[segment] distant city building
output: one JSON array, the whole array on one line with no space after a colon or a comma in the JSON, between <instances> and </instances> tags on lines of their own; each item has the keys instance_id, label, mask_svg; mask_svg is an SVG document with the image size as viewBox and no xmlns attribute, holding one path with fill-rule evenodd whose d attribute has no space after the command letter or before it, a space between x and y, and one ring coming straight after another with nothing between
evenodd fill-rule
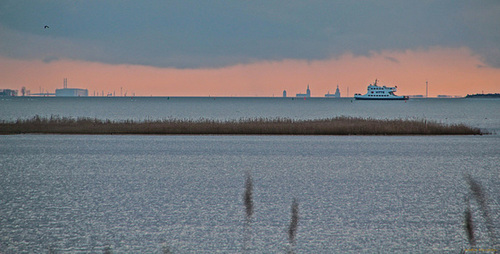
<instances>
[{"instance_id":1,"label":"distant city building","mask_svg":"<svg viewBox=\"0 0 500 254\"><path fill-rule=\"evenodd\" d=\"M88 91L87 89L71 88L65 88L61 89L56 89L56 91L55 95L59 97L81 97L88 96Z\"/></svg>"},{"instance_id":2,"label":"distant city building","mask_svg":"<svg viewBox=\"0 0 500 254\"><path fill-rule=\"evenodd\" d=\"M341 97L340 92L338 84L335 92L335 94L330 94L329 90L327 94L325 94L325 97L330 98L339 98Z\"/></svg>"},{"instance_id":3,"label":"distant city building","mask_svg":"<svg viewBox=\"0 0 500 254\"><path fill-rule=\"evenodd\" d=\"M296 94L296 97L311 97L311 93L309 88L309 84L307 87L306 93L304 94Z\"/></svg>"},{"instance_id":4,"label":"distant city building","mask_svg":"<svg viewBox=\"0 0 500 254\"><path fill-rule=\"evenodd\" d=\"M87 89L73 88L67 88L67 80L68 79L64 78L63 83L63 88L61 89L56 89L56 91L55 95L58 97L84 97L88 96L88 91Z\"/></svg>"},{"instance_id":5,"label":"distant city building","mask_svg":"<svg viewBox=\"0 0 500 254\"><path fill-rule=\"evenodd\" d=\"M285 89L283 92L283 97L287 97L287 93Z\"/></svg>"},{"instance_id":6,"label":"distant city building","mask_svg":"<svg viewBox=\"0 0 500 254\"><path fill-rule=\"evenodd\" d=\"M17 96L18 92L17 90L5 89L0 89L0 97L4 97Z\"/></svg>"},{"instance_id":7,"label":"distant city building","mask_svg":"<svg viewBox=\"0 0 500 254\"><path fill-rule=\"evenodd\" d=\"M449 95L438 95L437 98L461 98L461 96Z\"/></svg>"}]
</instances>

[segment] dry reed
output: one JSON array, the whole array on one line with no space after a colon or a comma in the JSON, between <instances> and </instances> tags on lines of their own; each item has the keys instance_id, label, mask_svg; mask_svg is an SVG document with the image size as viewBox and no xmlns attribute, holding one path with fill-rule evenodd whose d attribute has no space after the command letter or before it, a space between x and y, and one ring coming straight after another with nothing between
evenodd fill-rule
<instances>
[{"instance_id":1,"label":"dry reed","mask_svg":"<svg viewBox=\"0 0 500 254\"><path fill-rule=\"evenodd\" d=\"M495 233L493 220L491 218L488 205L487 204L487 198L482 186L479 182L474 179L469 175L466 175L465 177L471 193L473 198L475 199L478 204L480 210L481 210L483 218L484 218L486 227L488 231L488 235L493 246L496 247L497 245L496 233ZM466 229L468 236L469 234L467 226L467 220L466 222ZM472 221L472 213L470 216L471 223ZM466 210L466 221L468 215ZM468 207L468 211L470 212L470 208ZM470 237L469 240L470 242Z\"/></svg>"},{"instance_id":2,"label":"dry reed","mask_svg":"<svg viewBox=\"0 0 500 254\"><path fill-rule=\"evenodd\" d=\"M244 233L243 252L246 253L249 249L249 245L251 241L252 237L251 228L252 217L254 212L253 195L253 181L251 176L249 172L246 173L245 184L245 190L243 196L243 201L245 208L245 218Z\"/></svg>"},{"instance_id":3,"label":"dry reed","mask_svg":"<svg viewBox=\"0 0 500 254\"><path fill-rule=\"evenodd\" d=\"M298 226L299 217L298 212L299 214L299 208L297 200L294 198L292 202L291 209L291 219L288 231L288 237L291 249L290 252L293 253L293 249L295 245L295 239Z\"/></svg>"},{"instance_id":4,"label":"dry reed","mask_svg":"<svg viewBox=\"0 0 500 254\"><path fill-rule=\"evenodd\" d=\"M253 207L253 198L252 200L253 184L252 179L249 173L247 173L245 183L245 191L243 197L246 213L246 220L250 222L253 215L254 208Z\"/></svg>"},{"instance_id":5,"label":"dry reed","mask_svg":"<svg viewBox=\"0 0 500 254\"><path fill-rule=\"evenodd\" d=\"M389 120L370 119L350 117L338 117L325 119L307 120L296 120L284 118L263 118L232 120L221 121L204 119L194 120L167 119L159 120L134 121L130 120L120 121L103 120L90 118L78 118L56 117L44 118L37 116L24 120L20 119L12 122L0 121L0 134L22 134L26 133L47 134L102 134L106 135L117 134L175 135L478 135L485 134L479 129L460 124L444 124L432 121L422 120L405 120L401 119Z\"/></svg>"},{"instance_id":6,"label":"dry reed","mask_svg":"<svg viewBox=\"0 0 500 254\"><path fill-rule=\"evenodd\" d=\"M476 245L475 244L474 228L472 218L472 212L470 207L470 203L468 198L466 198L466 210L464 216L464 228L466 232L469 243L472 246Z\"/></svg>"}]
</instances>

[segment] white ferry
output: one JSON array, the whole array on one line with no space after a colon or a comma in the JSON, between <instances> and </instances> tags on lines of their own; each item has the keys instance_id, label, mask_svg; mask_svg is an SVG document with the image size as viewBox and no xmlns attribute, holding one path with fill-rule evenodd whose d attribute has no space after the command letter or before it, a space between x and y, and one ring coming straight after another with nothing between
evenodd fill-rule
<instances>
[{"instance_id":1,"label":"white ferry","mask_svg":"<svg viewBox=\"0 0 500 254\"><path fill-rule=\"evenodd\" d=\"M375 80L374 84L370 84L367 88L367 93L364 95L358 93L354 95L354 98L358 100L406 100L410 97L406 96L398 96L393 93L397 91L397 86L393 87L379 86L377 84L378 80Z\"/></svg>"}]
</instances>

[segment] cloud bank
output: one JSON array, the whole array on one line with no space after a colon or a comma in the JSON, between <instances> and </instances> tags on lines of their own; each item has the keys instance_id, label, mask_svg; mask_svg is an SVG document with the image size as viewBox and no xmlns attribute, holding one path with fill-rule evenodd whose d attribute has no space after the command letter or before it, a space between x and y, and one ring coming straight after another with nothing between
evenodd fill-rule
<instances>
[{"instance_id":1,"label":"cloud bank","mask_svg":"<svg viewBox=\"0 0 500 254\"><path fill-rule=\"evenodd\" d=\"M39 59L46 62L67 59L115 64L125 64L177 68L216 68L262 61L279 61L287 59L314 61L338 57L346 53L368 56L374 52L388 51L423 50L434 47L453 48L468 48L492 67L500 68L500 1L458 1L454 0L432 1L398 1L394 0L376 1L212 1L49 1L29 1L5 0L0 3L0 56L18 59ZM44 24L51 27L44 30Z\"/></svg>"}]
</instances>

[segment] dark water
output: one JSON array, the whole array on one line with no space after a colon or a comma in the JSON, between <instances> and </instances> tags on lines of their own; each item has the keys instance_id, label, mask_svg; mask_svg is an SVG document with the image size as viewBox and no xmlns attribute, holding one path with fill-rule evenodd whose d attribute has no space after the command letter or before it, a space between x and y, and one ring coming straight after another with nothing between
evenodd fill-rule
<instances>
[{"instance_id":1,"label":"dark water","mask_svg":"<svg viewBox=\"0 0 500 254\"><path fill-rule=\"evenodd\" d=\"M107 246L117 253L159 253L164 246L178 253L242 252L246 239L250 252L280 253L289 249L287 235L292 199L297 198L299 205L299 221L295 249L297 253L373 252L408 253L457 253L468 246L463 224L463 216L466 205L464 198L471 195L463 174L469 174L482 184L496 232L500 232L500 140L498 136L389 137L227 136L94 136L19 135L0 137L0 252L5 253L60 251L65 252L101 252ZM245 231L245 212L242 199L246 171L253 176L255 213L249 228ZM479 246L492 249L493 243L487 233L486 223L473 197L471 201Z\"/></svg>"},{"instance_id":2,"label":"dark water","mask_svg":"<svg viewBox=\"0 0 500 254\"><path fill-rule=\"evenodd\" d=\"M11 120L36 116L89 117L118 120L131 119L137 120L171 118L186 119L234 119L259 117L309 119L339 116L355 116L377 118L423 118L446 123L463 123L498 133L484 136L377 137L293 136L124 136L22 135L0 136L0 253L44 253L50 250L60 252L102 253L108 247L115 253L161 253L164 248L179 253L240 253L246 245L249 253L284 253L292 248L287 239L291 203L295 197L299 204L299 222L294 250L298 253L458 253L469 246L463 226L466 197L470 199L478 247L483 249L500 248L497 236L500 226L500 100L462 99L415 99L404 102L375 102L328 99L256 98L15 98L0 100L0 120ZM464 178L468 173L483 186L494 234L489 233L486 221ZM250 225L245 224L245 210L242 199L246 172L253 176L255 213Z\"/></svg>"}]
</instances>

